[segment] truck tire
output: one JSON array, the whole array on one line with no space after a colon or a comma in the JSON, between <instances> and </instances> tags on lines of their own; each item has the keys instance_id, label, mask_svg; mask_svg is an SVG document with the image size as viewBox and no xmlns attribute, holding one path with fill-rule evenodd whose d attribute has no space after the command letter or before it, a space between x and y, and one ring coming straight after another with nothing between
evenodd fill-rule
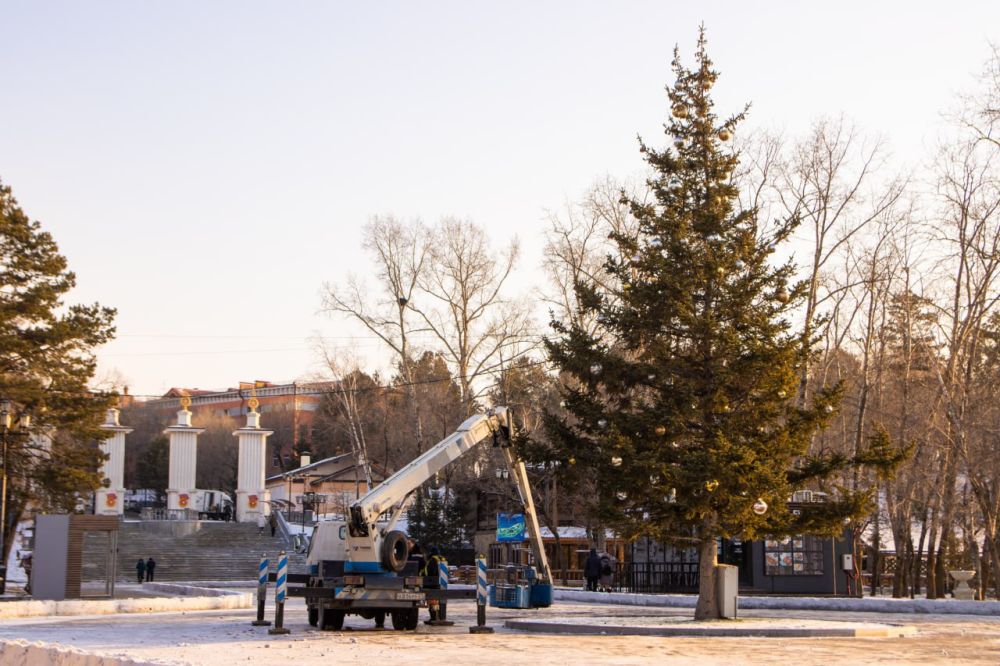
<instances>
[{"instance_id":1,"label":"truck tire","mask_svg":"<svg viewBox=\"0 0 1000 666\"><path fill-rule=\"evenodd\" d=\"M343 629L346 614L344 610L332 609L325 609L323 612L323 623L320 630L328 630L339 631Z\"/></svg>"},{"instance_id":2,"label":"truck tire","mask_svg":"<svg viewBox=\"0 0 1000 666\"><path fill-rule=\"evenodd\" d=\"M394 630L402 631L402 630L406 629L407 619L407 611L391 611L391 623Z\"/></svg>"},{"instance_id":3,"label":"truck tire","mask_svg":"<svg viewBox=\"0 0 1000 666\"><path fill-rule=\"evenodd\" d=\"M404 611L405 621L405 630L416 630L418 625L419 615L419 609L415 607L408 611Z\"/></svg>"},{"instance_id":4,"label":"truck tire","mask_svg":"<svg viewBox=\"0 0 1000 666\"><path fill-rule=\"evenodd\" d=\"M394 530L388 533L383 540L382 549L382 563L384 567L390 571L397 573L401 573L407 562L409 554L408 539L402 531Z\"/></svg>"},{"instance_id":5,"label":"truck tire","mask_svg":"<svg viewBox=\"0 0 1000 666\"><path fill-rule=\"evenodd\" d=\"M319 609L314 607L310 607L307 611L308 622L310 626L316 627L318 625L319 613Z\"/></svg>"}]
</instances>

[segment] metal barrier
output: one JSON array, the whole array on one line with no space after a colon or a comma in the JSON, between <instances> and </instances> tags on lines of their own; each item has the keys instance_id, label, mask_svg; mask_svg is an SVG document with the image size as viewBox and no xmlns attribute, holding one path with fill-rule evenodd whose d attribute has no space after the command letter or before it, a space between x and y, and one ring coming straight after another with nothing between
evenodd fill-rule
<instances>
[{"instance_id":1,"label":"metal barrier","mask_svg":"<svg viewBox=\"0 0 1000 666\"><path fill-rule=\"evenodd\" d=\"M619 564L613 576L612 588L616 591L639 593L690 593L697 592L699 583L698 575L699 567L697 562L630 562L623 566Z\"/></svg>"},{"instance_id":2,"label":"metal barrier","mask_svg":"<svg viewBox=\"0 0 1000 666\"><path fill-rule=\"evenodd\" d=\"M145 521L184 520L199 520L199 511L191 509L173 509L144 507L141 511L141 519Z\"/></svg>"}]
</instances>

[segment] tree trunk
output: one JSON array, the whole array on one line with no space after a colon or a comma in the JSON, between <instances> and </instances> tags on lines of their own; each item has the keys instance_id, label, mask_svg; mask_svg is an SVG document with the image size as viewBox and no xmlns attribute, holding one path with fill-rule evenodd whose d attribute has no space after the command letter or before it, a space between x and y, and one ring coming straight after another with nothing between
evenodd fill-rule
<instances>
[{"instance_id":1,"label":"tree trunk","mask_svg":"<svg viewBox=\"0 0 1000 666\"><path fill-rule=\"evenodd\" d=\"M703 536L699 546L699 594L695 614L695 620L703 620L718 619L720 615L720 607L716 588L717 570L717 541L712 535L710 518L706 516L702 531Z\"/></svg>"}]
</instances>

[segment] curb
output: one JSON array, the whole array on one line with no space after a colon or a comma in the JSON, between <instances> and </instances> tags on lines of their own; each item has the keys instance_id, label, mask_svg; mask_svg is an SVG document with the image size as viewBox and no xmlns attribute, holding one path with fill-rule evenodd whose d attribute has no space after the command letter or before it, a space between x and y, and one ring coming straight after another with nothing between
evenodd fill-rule
<instances>
[{"instance_id":1,"label":"curb","mask_svg":"<svg viewBox=\"0 0 1000 666\"><path fill-rule=\"evenodd\" d=\"M504 624L505 628L522 631L580 635L623 635L674 637L716 637L811 638L833 637L848 638L889 638L913 636L917 633L916 628L909 626L830 628L757 628L678 626L656 627L638 626L567 624L549 622L508 620Z\"/></svg>"}]
</instances>

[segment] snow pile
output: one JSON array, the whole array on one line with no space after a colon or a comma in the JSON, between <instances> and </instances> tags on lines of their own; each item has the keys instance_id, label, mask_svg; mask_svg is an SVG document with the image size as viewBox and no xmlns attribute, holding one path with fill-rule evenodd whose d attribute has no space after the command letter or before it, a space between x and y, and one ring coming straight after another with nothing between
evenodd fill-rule
<instances>
[{"instance_id":1,"label":"snow pile","mask_svg":"<svg viewBox=\"0 0 1000 666\"><path fill-rule=\"evenodd\" d=\"M143 590L155 592L160 592L178 596L220 597L224 596L241 595L242 593L232 590L196 586L191 584L145 582L143 585Z\"/></svg>"},{"instance_id":2,"label":"snow pile","mask_svg":"<svg viewBox=\"0 0 1000 666\"><path fill-rule=\"evenodd\" d=\"M16 527L16 531L12 547L8 555L7 570L7 584L13 583L24 585L27 581L27 574L21 564L21 556L29 552L27 547L28 539L28 534L33 524L31 521L20 521Z\"/></svg>"},{"instance_id":3,"label":"snow pile","mask_svg":"<svg viewBox=\"0 0 1000 666\"><path fill-rule=\"evenodd\" d=\"M0 603L0 618L27 617L64 615L105 615L121 613L143 613L252 608L255 596L251 593L231 592L218 596L214 596L218 591L213 591L213 596L109 599L81 599L57 601L29 600Z\"/></svg>"},{"instance_id":4,"label":"snow pile","mask_svg":"<svg viewBox=\"0 0 1000 666\"><path fill-rule=\"evenodd\" d=\"M915 599L831 597L798 597L740 596L738 601L740 609L807 610L822 610L844 612L947 614L1000 616L1000 601L967 601L948 599ZM669 595L591 592L573 589L557 588L553 591L555 600L624 605L687 608L695 608L697 595Z\"/></svg>"},{"instance_id":5,"label":"snow pile","mask_svg":"<svg viewBox=\"0 0 1000 666\"><path fill-rule=\"evenodd\" d=\"M0 639L0 662L6 666L35 666L45 664L52 666L150 666L153 662L137 661L127 657L108 657L96 655L60 645L49 645L44 643L19 640L9 641Z\"/></svg>"}]
</instances>

